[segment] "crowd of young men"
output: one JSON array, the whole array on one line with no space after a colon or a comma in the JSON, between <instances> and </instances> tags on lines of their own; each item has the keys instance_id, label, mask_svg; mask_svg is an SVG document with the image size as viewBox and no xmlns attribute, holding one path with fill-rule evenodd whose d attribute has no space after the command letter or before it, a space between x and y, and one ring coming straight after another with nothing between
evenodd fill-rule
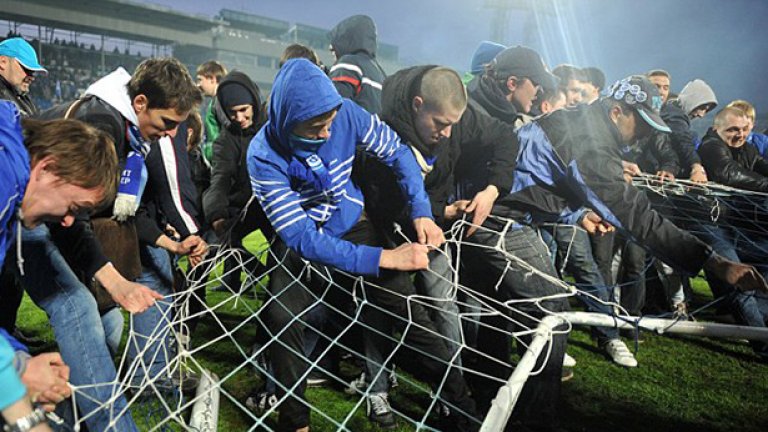
<instances>
[{"instance_id":1,"label":"crowd of young men","mask_svg":"<svg viewBox=\"0 0 768 432\"><path fill-rule=\"evenodd\" d=\"M369 418L383 428L397 427L389 397L392 352L412 359L405 368L430 385L439 401L439 430L477 430L500 384L511 374L509 325L531 329L543 316L570 308L554 278L572 275L588 310L612 314L615 282L621 284L621 304L632 314L642 313L647 253L688 278L704 269L716 295L726 297L733 314L743 325L766 326L766 268L739 263L763 263L766 251L762 244L709 220L680 229L651 207L651 199L626 180L642 172L700 182L711 180L741 189L768 192L768 166L754 134L754 108L740 100L719 112L699 148L689 123L717 106L713 90L697 79L671 98L669 74L661 70L624 78L607 88L600 69L560 65L551 72L532 49L482 42L464 79L453 70L435 65L407 68L388 77L376 61L376 28L371 17L356 15L341 22L331 33L331 47L338 60L326 74L313 50L296 44L287 49L267 102L249 76L211 61L197 68L197 87L185 66L173 58L147 59L131 74L120 68L94 83L79 100L38 114L25 95L36 74L45 72L31 46L18 37L0 43L0 98L0 124L3 204L0 257L6 257L0 299L15 316L21 286L48 315L62 356L30 357L14 334L15 318L0 335L0 386L10 389L0 400L4 420L10 424L46 427L41 411L31 409L30 396L49 410L70 395L67 381L83 390L76 405L90 430L138 430L118 384L114 360L124 328L118 305L134 315L128 357L143 364L128 379L129 387L140 390L147 382L169 390L194 388L195 374L170 371L174 256L187 256L193 267L202 260L211 239L240 249L243 235L259 227L271 240L269 287L260 320L271 359L280 430L309 431L310 409L304 396L317 336L309 343L307 320L311 311L325 340L337 337L358 297L366 298L359 315L361 330L351 349L364 359L363 374L350 388L366 396ZM560 384L575 361L566 354L567 335L557 331L516 406L511 425L549 431L556 423ZM633 368L638 362L613 328L594 330L598 344L616 364ZM446 242L444 232L462 217L469 223L460 260ZM225 287L241 292L239 269L230 262ZM668 307L678 311L685 300L682 288L670 291ZM610 264L617 249L623 251L619 279L615 281ZM487 305L512 301L517 305L482 314ZM401 330L403 343L393 348L388 339ZM463 290L454 290L456 268L461 270ZM755 343L755 353L768 359L768 347ZM50 379L24 381L31 372ZM43 120L22 123L19 118L33 115ZM72 157L72 145L89 151ZM417 293L430 302L410 302Z\"/></svg>"}]
</instances>

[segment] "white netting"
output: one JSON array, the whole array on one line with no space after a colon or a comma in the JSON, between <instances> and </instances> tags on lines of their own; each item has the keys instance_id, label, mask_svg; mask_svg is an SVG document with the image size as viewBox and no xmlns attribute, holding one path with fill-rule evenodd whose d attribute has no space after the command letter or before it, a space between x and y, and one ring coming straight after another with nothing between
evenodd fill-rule
<instances>
[{"instance_id":1,"label":"white netting","mask_svg":"<svg viewBox=\"0 0 768 432\"><path fill-rule=\"evenodd\" d=\"M279 299L267 294L268 279L282 265L286 255L276 257L265 241L251 243L250 254L238 249L219 247L194 271L187 275L187 289L164 299L168 311L144 344L140 344L131 320L128 342L118 369L119 382L101 384L115 387L112 400L100 402L108 410L115 398L123 397L140 430L216 430L255 430L276 430L280 403L292 397L301 383L319 376L333 384L325 389L307 391L313 430L374 430L367 418L373 381L384 376L389 388L389 402L402 430L436 430L441 414L461 409L442 396L450 371L460 370L465 377L475 375L494 382L494 390L507 386L487 416L473 418L476 425L504 425L526 378L541 373L542 367L533 367L537 358L548 359L552 336L570 331L568 321L549 318L559 316L546 305L575 295L602 308L618 322L638 323L618 305L581 290L508 251L504 235L515 226L513 221L494 218L499 226L496 243L478 243L463 234L469 223L459 220L446 236L454 257L447 272L427 272L434 278L448 282L451 288L446 297L455 298L460 311L452 312L443 307L448 301L418 292L404 293L389 291L408 305L408 313L400 314L370 300L371 290L388 290L352 275L344 275L350 283L338 284L341 274L305 263L285 289L306 290L311 300L307 309L293 317L290 323L300 322L305 328L305 339L318 339L313 352L293 352L310 366L297 382L275 382L269 353L280 341L281 332L257 335L257 330L266 326L265 307ZM654 203L682 223L701 222L700 214L681 212L680 200L709 204L710 222L717 221L722 206L736 207L724 197L737 197L757 206L767 195L747 193L724 187L681 182L658 184L651 178L637 178L635 184L663 198ZM493 330L513 339L518 346L533 347L521 364L519 356L501 361L479 350L461 327L458 341L414 322L410 312L417 306L427 310L433 318L438 311L463 323L477 320L480 327L489 325L478 321L480 317L497 317ZM476 289L476 276L460 270L452 263L461 262L468 248L491 251L508 262L491 283L491 289ZM500 290L509 272L520 272L522 279L537 278L558 290L551 295L501 301L489 295ZM360 376L367 353L353 335L361 328L384 338L390 346L381 348L382 358L373 378ZM418 330L432 332L449 347L450 357L442 359L427 351L408 344L408 335ZM418 371L419 356L445 363L443 378L427 383L402 370ZM481 359L518 374L500 379L475 368L467 359ZM323 307L327 313L344 319L343 325L330 331L327 322L321 329L312 315L313 307ZM189 373L205 377L198 391L185 394L176 389ZM392 332L372 327L362 318L374 311L392 322ZM740 215L731 220L746 221L761 234L757 209L753 219ZM163 358L164 368L149 375L151 359ZM330 365L320 360L333 351L340 353L341 360ZM87 396L82 388L74 388L74 401ZM136 357L127 355L129 347L144 347ZM222 261L237 262L222 272ZM115 419L125 413L112 410L109 417ZM283 388L285 396L279 397L273 388ZM212 286L224 286L223 291L211 292ZM160 345L153 350L147 362L148 347ZM88 417L77 417L78 426Z\"/></svg>"}]
</instances>

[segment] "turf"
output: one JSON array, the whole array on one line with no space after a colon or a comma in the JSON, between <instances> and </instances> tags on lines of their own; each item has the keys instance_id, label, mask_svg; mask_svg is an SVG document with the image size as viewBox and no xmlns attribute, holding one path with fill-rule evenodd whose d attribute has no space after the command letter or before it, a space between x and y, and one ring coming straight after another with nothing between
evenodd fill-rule
<instances>
[{"instance_id":1,"label":"turf","mask_svg":"<svg viewBox=\"0 0 768 432\"><path fill-rule=\"evenodd\" d=\"M639 344L637 355L640 366L635 369L626 369L612 364L595 346L587 330L576 328L570 336L568 351L577 361L574 378L563 385L560 414L560 422L563 429L569 431L729 431L764 431L768 430L768 364L759 361L744 341L729 341L690 337L673 337L646 333L645 342ZM356 405L359 398L344 394L339 388L308 389L308 398L318 411L313 413L313 431L333 431L336 427L319 412L340 421L353 412L347 427L353 431L378 431L365 417L365 404ZM242 362L243 357L232 342L227 341L208 348L195 357L207 368L223 376ZM406 376L392 395L394 408L420 421L429 399L426 393L406 383ZM25 296L20 315L19 326L32 335L44 338L49 344L48 349L55 349L53 336L44 314ZM255 422L223 394L218 426L221 431L247 431ZM242 404L248 394L261 383L251 368L244 368L225 382L224 391ZM238 307L221 308L217 315L230 329L247 316L248 310L242 302ZM193 347L221 334L219 327L212 319L201 321L193 340ZM712 299L704 281L696 280L694 305L704 304ZM255 340L255 331L250 325L234 335L246 351ZM134 416L145 430L156 420L147 420L146 407L134 409ZM350 379L360 370L346 363L341 372ZM227 297L222 293L209 293L208 304L216 304ZM400 419L398 431L414 430L414 426ZM259 299L246 299L247 304L254 308L258 307ZM700 319L711 319L705 310Z\"/></svg>"}]
</instances>

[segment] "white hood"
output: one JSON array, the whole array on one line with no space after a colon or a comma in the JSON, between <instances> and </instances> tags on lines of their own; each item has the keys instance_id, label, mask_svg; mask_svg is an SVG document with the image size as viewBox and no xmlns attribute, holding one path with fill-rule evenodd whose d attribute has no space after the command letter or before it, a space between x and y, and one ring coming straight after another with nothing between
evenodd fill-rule
<instances>
[{"instance_id":1,"label":"white hood","mask_svg":"<svg viewBox=\"0 0 768 432\"><path fill-rule=\"evenodd\" d=\"M131 76L124 68L120 67L119 68L95 82L85 91L85 95L94 95L116 109L127 119L134 125L138 127L138 120L129 95L128 96L127 85Z\"/></svg>"}]
</instances>

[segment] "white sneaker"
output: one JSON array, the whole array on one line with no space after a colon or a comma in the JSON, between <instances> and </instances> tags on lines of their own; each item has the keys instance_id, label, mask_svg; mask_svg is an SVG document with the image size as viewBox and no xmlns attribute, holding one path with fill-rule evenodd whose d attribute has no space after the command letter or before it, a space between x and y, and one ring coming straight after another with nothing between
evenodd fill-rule
<instances>
[{"instance_id":1,"label":"white sneaker","mask_svg":"<svg viewBox=\"0 0 768 432\"><path fill-rule=\"evenodd\" d=\"M621 366L628 367L637 367L638 363L631 351L627 347L625 343L619 339L612 339L605 344L604 349L607 354L612 358L613 362Z\"/></svg>"},{"instance_id":2,"label":"white sneaker","mask_svg":"<svg viewBox=\"0 0 768 432\"><path fill-rule=\"evenodd\" d=\"M563 363L563 367L568 368L572 368L576 366L576 360L571 356L567 353L565 353L564 356Z\"/></svg>"}]
</instances>

